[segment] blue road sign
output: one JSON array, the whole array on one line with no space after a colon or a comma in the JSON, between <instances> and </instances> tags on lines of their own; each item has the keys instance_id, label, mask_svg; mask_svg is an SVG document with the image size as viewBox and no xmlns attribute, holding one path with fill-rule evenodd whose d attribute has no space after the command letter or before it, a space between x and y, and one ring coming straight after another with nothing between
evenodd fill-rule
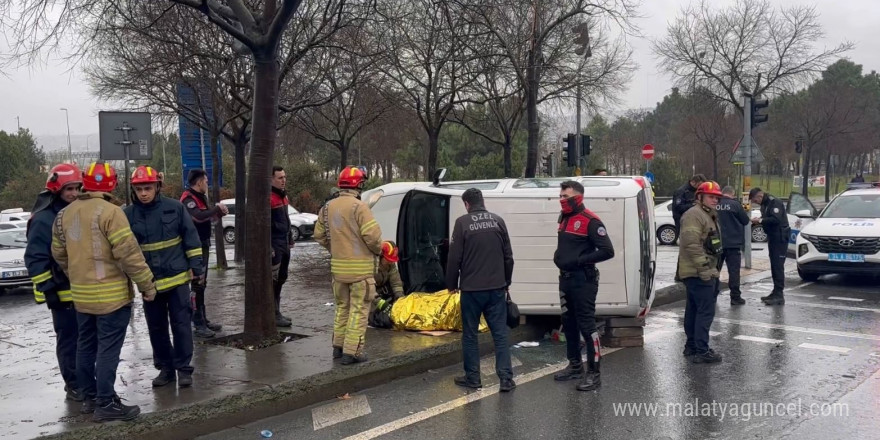
<instances>
[{"instance_id":1,"label":"blue road sign","mask_svg":"<svg viewBox=\"0 0 880 440\"><path fill-rule=\"evenodd\" d=\"M208 173L209 187L214 185L212 176L213 168L210 133L204 130L200 126L181 114L179 118L179 135L181 146L182 166L183 170L182 175L184 188L188 186L186 180L190 170L195 169L204 169ZM213 109L210 105L210 99L196 99L195 91L187 85L179 84L177 88L179 106L183 109L190 109L185 112L189 115L206 115L207 120L213 120ZM223 186L222 165L222 150L220 138L216 144L219 160L219 185ZM202 160L204 152L204 165Z\"/></svg>"},{"instance_id":2,"label":"blue road sign","mask_svg":"<svg viewBox=\"0 0 880 440\"><path fill-rule=\"evenodd\" d=\"M653 185L655 177L653 173L649 171L645 173L645 176L652 185Z\"/></svg>"}]
</instances>

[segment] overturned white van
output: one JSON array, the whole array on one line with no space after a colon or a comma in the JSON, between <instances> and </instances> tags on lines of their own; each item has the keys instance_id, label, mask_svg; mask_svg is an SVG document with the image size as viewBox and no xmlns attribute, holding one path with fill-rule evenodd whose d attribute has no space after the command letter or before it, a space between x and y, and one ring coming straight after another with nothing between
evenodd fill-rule
<instances>
[{"instance_id":1,"label":"overturned white van","mask_svg":"<svg viewBox=\"0 0 880 440\"><path fill-rule=\"evenodd\" d=\"M456 218L467 213L460 196L467 188L479 188L483 193L487 209L504 217L510 234L515 262L511 295L523 314L559 314L558 270L553 263L553 255L556 248L559 207L558 197L561 181L576 180L585 186L584 204L604 221L615 250L615 258L597 265L600 271L600 284L597 302L597 316L643 317L648 311L653 300L656 250L653 213L653 201L650 184L640 177L592 176L588 177L485 180L475 181L393 183L363 193L362 199L369 204L382 230L384 239L396 241L400 249L399 269L407 292L418 291L437 291L445 288L444 273L451 229Z\"/></svg>"}]
</instances>

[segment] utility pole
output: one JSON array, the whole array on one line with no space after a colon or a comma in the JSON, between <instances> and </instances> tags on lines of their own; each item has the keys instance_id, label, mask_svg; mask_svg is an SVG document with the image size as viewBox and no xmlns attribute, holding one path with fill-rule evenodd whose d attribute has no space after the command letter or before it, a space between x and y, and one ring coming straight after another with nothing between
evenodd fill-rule
<instances>
[{"instance_id":1,"label":"utility pole","mask_svg":"<svg viewBox=\"0 0 880 440\"><path fill-rule=\"evenodd\" d=\"M17 124L17 129L19 132L21 128L20 125L20 117L18 116L16 116Z\"/></svg>"},{"instance_id":2,"label":"utility pole","mask_svg":"<svg viewBox=\"0 0 880 440\"><path fill-rule=\"evenodd\" d=\"M744 134L741 142L739 148L743 149L744 156L743 175L743 194L748 194L751 188L752 158L751 152L752 140L752 95L744 91L743 96L743 126ZM751 256L752 232L751 221L745 226L744 267L750 270L751 266ZM751 202L749 199L749 216L751 219Z\"/></svg>"}]
</instances>

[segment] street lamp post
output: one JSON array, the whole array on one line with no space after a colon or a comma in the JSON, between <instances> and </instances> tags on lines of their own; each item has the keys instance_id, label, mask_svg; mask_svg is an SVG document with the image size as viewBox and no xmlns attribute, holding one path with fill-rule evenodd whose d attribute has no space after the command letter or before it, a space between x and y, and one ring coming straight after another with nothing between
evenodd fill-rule
<instances>
[{"instance_id":1,"label":"street lamp post","mask_svg":"<svg viewBox=\"0 0 880 440\"><path fill-rule=\"evenodd\" d=\"M60 110L64 111L66 115L67 131L68 154L68 162L72 162L72 151L70 135L69 118L69 112L67 108L61 108Z\"/></svg>"}]
</instances>

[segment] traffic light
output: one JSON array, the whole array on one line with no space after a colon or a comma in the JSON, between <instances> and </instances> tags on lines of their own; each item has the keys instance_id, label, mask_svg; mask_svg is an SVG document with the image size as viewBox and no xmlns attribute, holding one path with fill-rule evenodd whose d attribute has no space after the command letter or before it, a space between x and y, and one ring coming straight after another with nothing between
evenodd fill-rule
<instances>
[{"instance_id":1,"label":"traffic light","mask_svg":"<svg viewBox=\"0 0 880 440\"><path fill-rule=\"evenodd\" d=\"M591 152L591 137L588 135L581 135L581 143L580 156L583 157L589 156Z\"/></svg>"},{"instance_id":2,"label":"traffic light","mask_svg":"<svg viewBox=\"0 0 880 440\"><path fill-rule=\"evenodd\" d=\"M587 23L580 23L573 28L573 32L578 35L573 42L579 46L575 48L575 52L577 55L581 55L587 58L591 57L591 53L589 37L589 31Z\"/></svg>"},{"instance_id":3,"label":"traffic light","mask_svg":"<svg viewBox=\"0 0 880 440\"><path fill-rule=\"evenodd\" d=\"M757 125L768 121L769 116L765 114L760 114L759 112L760 110L769 106L769 100L765 99L756 99L752 98L751 101L751 124L752 128L756 127Z\"/></svg>"},{"instance_id":4,"label":"traffic light","mask_svg":"<svg viewBox=\"0 0 880 440\"><path fill-rule=\"evenodd\" d=\"M542 169L545 175L553 177L552 176L552 153L550 154L542 157Z\"/></svg>"},{"instance_id":5,"label":"traffic light","mask_svg":"<svg viewBox=\"0 0 880 440\"><path fill-rule=\"evenodd\" d=\"M562 148L563 159L568 166L573 167L577 165L579 156L578 151L578 147L576 141L576 134L570 133L562 140L566 145Z\"/></svg>"},{"instance_id":6,"label":"traffic light","mask_svg":"<svg viewBox=\"0 0 880 440\"><path fill-rule=\"evenodd\" d=\"M803 145L802 141L800 140L796 140L795 145L795 151L797 154L801 154L802 153Z\"/></svg>"}]
</instances>

